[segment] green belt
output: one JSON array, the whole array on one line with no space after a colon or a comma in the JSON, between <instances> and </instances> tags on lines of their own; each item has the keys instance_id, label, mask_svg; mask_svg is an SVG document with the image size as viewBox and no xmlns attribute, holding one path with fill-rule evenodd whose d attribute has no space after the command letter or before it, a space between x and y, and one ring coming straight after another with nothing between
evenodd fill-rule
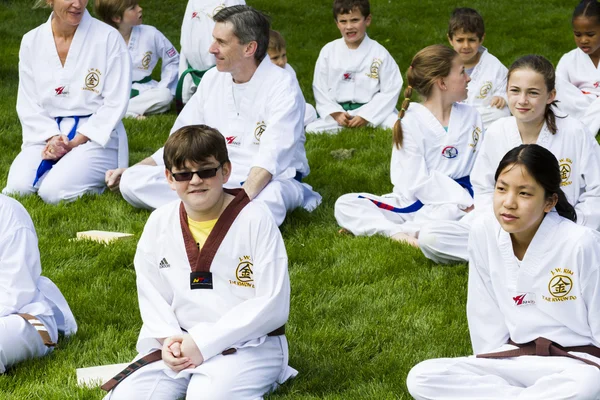
<instances>
[{"instance_id":1,"label":"green belt","mask_svg":"<svg viewBox=\"0 0 600 400\"><path fill-rule=\"evenodd\" d=\"M183 72L178 81L176 90L175 99L178 105L183 105L182 98L183 83L186 75L190 74L195 85L198 86L202 78L207 71L214 67L208 68L210 69L200 71L192 68L188 62L188 68Z\"/></svg>"},{"instance_id":2,"label":"green belt","mask_svg":"<svg viewBox=\"0 0 600 400\"><path fill-rule=\"evenodd\" d=\"M136 83L141 83L139 84L147 83L152 81L152 77L149 75L140 80L132 82L132 85ZM133 98L139 95L139 90L135 89L131 89L130 94L130 98Z\"/></svg>"},{"instance_id":3,"label":"green belt","mask_svg":"<svg viewBox=\"0 0 600 400\"><path fill-rule=\"evenodd\" d=\"M345 111L348 111L355 110L363 106L366 103L358 103L347 102L343 103L339 103Z\"/></svg>"}]
</instances>

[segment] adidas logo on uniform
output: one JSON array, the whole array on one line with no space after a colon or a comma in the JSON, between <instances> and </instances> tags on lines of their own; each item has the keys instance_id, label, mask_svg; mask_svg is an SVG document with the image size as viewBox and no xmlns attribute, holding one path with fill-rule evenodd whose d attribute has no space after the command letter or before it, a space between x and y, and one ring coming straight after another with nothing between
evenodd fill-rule
<instances>
[{"instance_id":1,"label":"adidas logo on uniform","mask_svg":"<svg viewBox=\"0 0 600 400\"><path fill-rule=\"evenodd\" d=\"M170 268L170 264L167 262L166 258L164 258L160 261L159 266L160 269L166 268Z\"/></svg>"}]
</instances>

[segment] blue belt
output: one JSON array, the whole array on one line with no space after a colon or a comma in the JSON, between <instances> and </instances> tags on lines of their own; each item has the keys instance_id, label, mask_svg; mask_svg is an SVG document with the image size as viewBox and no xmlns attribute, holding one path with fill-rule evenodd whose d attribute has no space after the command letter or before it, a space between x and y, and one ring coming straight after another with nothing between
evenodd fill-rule
<instances>
[{"instance_id":1,"label":"blue belt","mask_svg":"<svg viewBox=\"0 0 600 400\"><path fill-rule=\"evenodd\" d=\"M33 184L34 187L39 179L48 171L54 166L58 160L42 160L36 172L36 175ZM56 117L55 119L60 130L60 124L63 118L74 118L74 124L71 130L67 136L70 141L75 137L80 118L86 118L92 116L91 115L80 116L60 117Z\"/></svg>"},{"instance_id":2,"label":"blue belt","mask_svg":"<svg viewBox=\"0 0 600 400\"><path fill-rule=\"evenodd\" d=\"M396 213L412 213L417 211L421 209L424 204L418 200L412 204L406 207L400 208L372 199L359 195L358 198L364 198L372 202L379 208L390 211ZM468 175L454 180L459 184L459 185L467 190L472 197L474 197L474 194L470 180L470 176Z\"/></svg>"}]
</instances>

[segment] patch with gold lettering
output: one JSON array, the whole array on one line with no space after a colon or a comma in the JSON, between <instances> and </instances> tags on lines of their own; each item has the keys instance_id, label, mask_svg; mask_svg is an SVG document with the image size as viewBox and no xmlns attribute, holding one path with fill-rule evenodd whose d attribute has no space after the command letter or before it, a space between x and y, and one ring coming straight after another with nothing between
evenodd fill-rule
<instances>
[{"instance_id":1,"label":"patch with gold lettering","mask_svg":"<svg viewBox=\"0 0 600 400\"><path fill-rule=\"evenodd\" d=\"M375 79L379 79L379 73L380 65L381 67L383 61L382 60L378 58L374 58L370 67L370 72L366 75L370 78Z\"/></svg>"},{"instance_id":2,"label":"patch with gold lettering","mask_svg":"<svg viewBox=\"0 0 600 400\"><path fill-rule=\"evenodd\" d=\"M561 186L567 186L573 183L570 179L571 174L572 170L572 160L568 158L563 158L559 160L559 168L561 176Z\"/></svg>"},{"instance_id":3,"label":"patch with gold lettering","mask_svg":"<svg viewBox=\"0 0 600 400\"><path fill-rule=\"evenodd\" d=\"M93 93L99 94L99 91L96 89L100 82L102 74L98 69L92 68L88 69L88 73L85 78L84 85L81 89L95 92Z\"/></svg>"},{"instance_id":4,"label":"patch with gold lettering","mask_svg":"<svg viewBox=\"0 0 600 400\"><path fill-rule=\"evenodd\" d=\"M237 267L235 272L236 280L230 280L229 282L230 284L242 287L254 288L253 269L253 264L251 256L243 256L239 258L240 261Z\"/></svg>"},{"instance_id":5,"label":"patch with gold lettering","mask_svg":"<svg viewBox=\"0 0 600 400\"><path fill-rule=\"evenodd\" d=\"M478 99L485 99L492 89L492 83L491 81L487 81L481 86L480 91L478 96L475 97Z\"/></svg>"},{"instance_id":6,"label":"patch with gold lettering","mask_svg":"<svg viewBox=\"0 0 600 400\"><path fill-rule=\"evenodd\" d=\"M548 296L542 295L543 299L548 302L561 302L565 301L576 300L576 296L570 294L573 288L574 282L574 274L569 268L554 268L551 272L551 277L548 283Z\"/></svg>"}]
</instances>

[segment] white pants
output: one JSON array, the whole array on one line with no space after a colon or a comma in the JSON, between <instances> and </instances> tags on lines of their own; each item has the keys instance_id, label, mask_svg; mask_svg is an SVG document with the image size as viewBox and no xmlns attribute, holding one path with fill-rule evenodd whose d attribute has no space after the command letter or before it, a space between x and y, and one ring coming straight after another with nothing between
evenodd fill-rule
<instances>
[{"instance_id":1,"label":"white pants","mask_svg":"<svg viewBox=\"0 0 600 400\"><path fill-rule=\"evenodd\" d=\"M263 395L275 389L289 378L295 375L296 371L287 366L287 345L285 337L280 337L268 337L264 343L256 347L241 347L236 353L229 355L217 355L195 369L177 374L172 371L161 361L150 364L139 369L124 380L106 396L104 400L146 400L178 399L184 396L188 399L201 400L261 400Z\"/></svg>"},{"instance_id":2,"label":"white pants","mask_svg":"<svg viewBox=\"0 0 600 400\"><path fill-rule=\"evenodd\" d=\"M52 348L46 346L35 328L23 318L17 315L9 315L4 317L0 317L0 374L3 374L7 368L17 363L28 359L42 357L51 352ZM57 342L58 334L54 318L46 316L37 318L44 323L53 342Z\"/></svg>"},{"instance_id":3,"label":"white pants","mask_svg":"<svg viewBox=\"0 0 600 400\"><path fill-rule=\"evenodd\" d=\"M343 127L339 125L335 119L330 115L324 116L306 125L306 132L319 133L324 133L335 134L339 132ZM385 119L383 123L377 126L373 125L369 122L368 127L378 127L386 129L393 129L394 125L397 120L397 111L395 111ZM351 115L356 115L358 110L352 110L347 112Z\"/></svg>"},{"instance_id":4,"label":"white pants","mask_svg":"<svg viewBox=\"0 0 600 400\"><path fill-rule=\"evenodd\" d=\"M471 225L462 221L433 221L422 226L418 238L420 248L425 256L437 263L445 263L468 262L468 243L469 233Z\"/></svg>"},{"instance_id":5,"label":"white pants","mask_svg":"<svg viewBox=\"0 0 600 400\"><path fill-rule=\"evenodd\" d=\"M33 183L37 170L42 159L41 154L45 146L41 144L25 147L17 156L10 167L6 187L1 191L5 194L15 193L21 195L27 195L37 193L46 203L55 204L61 201L73 201L85 194L101 194L105 188L104 177L107 170L117 168L118 162L118 139L114 131L110 141L105 148L94 142L89 141L73 149L58 161L53 168L44 174L34 188Z\"/></svg>"},{"instance_id":6,"label":"white pants","mask_svg":"<svg viewBox=\"0 0 600 400\"><path fill-rule=\"evenodd\" d=\"M304 125L305 127L318 119L316 110L315 109L311 104L307 103L306 102L305 108Z\"/></svg>"},{"instance_id":7,"label":"white pants","mask_svg":"<svg viewBox=\"0 0 600 400\"><path fill-rule=\"evenodd\" d=\"M142 115L157 114L169 111L173 96L168 88L160 88L156 87L143 91L141 91L139 95L129 100L127 111L127 115L137 116Z\"/></svg>"},{"instance_id":8,"label":"white pants","mask_svg":"<svg viewBox=\"0 0 600 400\"><path fill-rule=\"evenodd\" d=\"M390 237L401 232L416 237L424 224L428 221L434 220L457 219L465 214L455 204L431 205L424 205L418 212L408 213L396 213L378 207L368 199L372 199L400 208L411 205L401 200L396 194L389 194L381 196L377 196L367 193L348 193L337 199L334 210L335 217L339 225L358 236L368 236L379 234ZM368 198L358 198L363 196Z\"/></svg>"},{"instance_id":9,"label":"white pants","mask_svg":"<svg viewBox=\"0 0 600 400\"><path fill-rule=\"evenodd\" d=\"M163 165L157 166L137 165L129 168L123 173L120 183L120 190L123 197L130 204L138 208L155 209L178 198L177 194L168 185L165 174L165 169ZM274 179L253 200L264 204L273 216L277 224L281 225L287 212L301 206L308 211L315 209L321 202L321 196L312 190L309 185L301 183L293 179L283 180Z\"/></svg>"},{"instance_id":10,"label":"white pants","mask_svg":"<svg viewBox=\"0 0 600 400\"><path fill-rule=\"evenodd\" d=\"M558 400L575 400L600 399L600 369L577 360L565 357L550 357L530 356L496 359L485 359L472 357L433 359L422 362L412 368L407 377L408 392L416 399L452 399L461 400L468 399L487 400L491 399Z\"/></svg>"},{"instance_id":11,"label":"white pants","mask_svg":"<svg viewBox=\"0 0 600 400\"><path fill-rule=\"evenodd\" d=\"M484 128L486 128L492 123L497 120L501 118L511 116L510 111L506 105L503 109L499 109L493 106L489 106L487 107L477 107L477 110L481 115Z\"/></svg>"}]
</instances>

